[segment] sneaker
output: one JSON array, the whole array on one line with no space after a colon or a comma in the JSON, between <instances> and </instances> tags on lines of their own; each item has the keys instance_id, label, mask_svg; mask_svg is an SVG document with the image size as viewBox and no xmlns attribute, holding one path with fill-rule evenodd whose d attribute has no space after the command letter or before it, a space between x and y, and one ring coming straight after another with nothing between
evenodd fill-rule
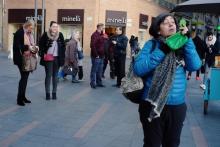
<instances>
[{"instance_id":1,"label":"sneaker","mask_svg":"<svg viewBox=\"0 0 220 147\"><path fill-rule=\"evenodd\" d=\"M90 84L91 88L96 89L96 85L91 83Z\"/></svg>"},{"instance_id":2,"label":"sneaker","mask_svg":"<svg viewBox=\"0 0 220 147\"><path fill-rule=\"evenodd\" d=\"M201 87L204 91L206 89L206 85L204 84L200 84L200 89Z\"/></svg>"},{"instance_id":3,"label":"sneaker","mask_svg":"<svg viewBox=\"0 0 220 147\"><path fill-rule=\"evenodd\" d=\"M86 80L83 79L78 79L78 81L82 82Z\"/></svg>"},{"instance_id":4,"label":"sneaker","mask_svg":"<svg viewBox=\"0 0 220 147\"><path fill-rule=\"evenodd\" d=\"M200 77L196 77L196 80L201 80L201 78Z\"/></svg>"},{"instance_id":5,"label":"sneaker","mask_svg":"<svg viewBox=\"0 0 220 147\"><path fill-rule=\"evenodd\" d=\"M187 79L188 81L191 77L189 74L187 77Z\"/></svg>"},{"instance_id":6,"label":"sneaker","mask_svg":"<svg viewBox=\"0 0 220 147\"><path fill-rule=\"evenodd\" d=\"M75 79L71 81L73 82L71 83L79 83L79 81Z\"/></svg>"}]
</instances>

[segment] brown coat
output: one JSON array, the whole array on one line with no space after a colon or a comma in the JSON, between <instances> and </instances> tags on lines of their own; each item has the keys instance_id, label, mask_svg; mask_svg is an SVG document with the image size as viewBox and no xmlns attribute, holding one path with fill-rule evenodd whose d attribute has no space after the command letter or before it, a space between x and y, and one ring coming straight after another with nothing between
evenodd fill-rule
<instances>
[{"instance_id":1,"label":"brown coat","mask_svg":"<svg viewBox=\"0 0 220 147\"><path fill-rule=\"evenodd\" d=\"M72 65L74 69L75 68L78 68L78 59L77 55L78 51L77 44L78 43L75 39L71 39L67 44L66 46L65 57L65 65Z\"/></svg>"}]
</instances>

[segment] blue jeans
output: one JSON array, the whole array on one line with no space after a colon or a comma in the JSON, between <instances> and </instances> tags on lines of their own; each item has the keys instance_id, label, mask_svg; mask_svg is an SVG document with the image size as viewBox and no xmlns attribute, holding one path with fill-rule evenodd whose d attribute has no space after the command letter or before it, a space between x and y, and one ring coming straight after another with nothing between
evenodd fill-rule
<instances>
[{"instance_id":1,"label":"blue jeans","mask_svg":"<svg viewBox=\"0 0 220 147\"><path fill-rule=\"evenodd\" d=\"M91 69L90 78L91 84L95 85L98 84L96 85L101 85L102 83L102 79L101 79L103 68L103 59L101 58L91 58L92 65Z\"/></svg>"}]
</instances>

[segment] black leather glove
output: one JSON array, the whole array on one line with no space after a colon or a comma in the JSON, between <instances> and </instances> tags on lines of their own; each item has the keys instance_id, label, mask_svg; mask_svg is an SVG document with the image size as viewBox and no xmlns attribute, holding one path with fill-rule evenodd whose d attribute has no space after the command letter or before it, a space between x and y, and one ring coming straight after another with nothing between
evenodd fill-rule
<instances>
[{"instance_id":1,"label":"black leather glove","mask_svg":"<svg viewBox=\"0 0 220 147\"><path fill-rule=\"evenodd\" d=\"M46 44L47 49L48 48L52 47L53 41L52 40L48 40Z\"/></svg>"},{"instance_id":2,"label":"black leather glove","mask_svg":"<svg viewBox=\"0 0 220 147\"><path fill-rule=\"evenodd\" d=\"M189 38L191 37L191 34L189 30L185 35L186 36Z\"/></svg>"}]
</instances>

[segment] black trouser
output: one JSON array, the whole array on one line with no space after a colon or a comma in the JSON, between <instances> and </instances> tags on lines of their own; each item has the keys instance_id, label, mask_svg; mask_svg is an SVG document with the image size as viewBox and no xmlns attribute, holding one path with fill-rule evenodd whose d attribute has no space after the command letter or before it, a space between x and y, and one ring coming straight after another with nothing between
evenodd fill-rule
<instances>
[{"instance_id":1,"label":"black trouser","mask_svg":"<svg viewBox=\"0 0 220 147\"><path fill-rule=\"evenodd\" d=\"M200 69L196 71L196 77L199 77L200 75ZM188 76L191 76L192 72L190 72L189 71Z\"/></svg>"},{"instance_id":2,"label":"black trouser","mask_svg":"<svg viewBox=\"0 0 220 147\"><path fill-rule=\"evenodd\" d=\"M107 67L108 61L107 59L104 59L103 69L102 76L104 76L105 71Z\"/></svg>"},{"instance_id":3,"label":"black trouser","mask_svg":"<svg viewBox=\"0 0 220 147\"><path fill-rule=\"evenodd\" d=\"M49 62L45 62L45 71L46 75L45 80L45 89L46 93L50 93L50 89L51 79L52 77L52 82L53 88L52 93L56 93L57 89L58 76L57 78L59 66L58 65L58 58L56 57L55 56L54 61Z\"/></svg>"},{"instance_id":4,"label":"black trouser","mask_svg":"<svg viewBox=\"0 0 220 147\"><path fill-rule=\"evenodd\" d=\"M110 72L110 78L113 79L115 78L115 61L116 60L113 59L109 60Z\"/></svg>"},{"instance_id":5,"label":"black trouser","mask_svg":"<svg viewBox=\"0 0 220 147\"><path fill-rule=\"evenodd\" d=\"M83 66L78 66L79 69L78 74L78 79L81 80L83 79Z\"/></svg>"},{"instance_id":6,"label":"black trouser","mask_svg":"<svg viewBox=\"0 0 220 147\"><path fill-rule=\"evenodd\" d=\"M27 84L28 79L29 75L30 72L22 71L22 67L18 66L18 67L20 74L21 77L19 83L18 88L17 101L23 101L24 100L26 96L25 96Z\"/></svg>"},{"instance_id":7,"label":"black trouser","mask_svg":"<svg viewBox=\"0 0 220 147\"><path fill-rule=\"evenodd\" d=\"M124 54L123 56L119 56L115 57L115 73L117 77L117 85L120 86L121 84L121 80L125 75L125 67L126 57Z\"/></svg>"},{"instance_id":8,"label":"black trouser","mask_svg":"<svg viewBox=\"0 0 220 147\"><path fill-rule=\"evenodd\" d=\"M148 102L142 102L139 106L139 113L141 122L143 127L144 135L144 143L143 147L160 147L162 144L162 147L178 147L180 143L180 137L182 129L186 114L186 110L187 108L185 102L184 104L176 105L165 105L160 117L158 118L153 119L150 123L147 118L148 118L150 112L152 107L150 103Z\"/></svg>"}]
</instances>

